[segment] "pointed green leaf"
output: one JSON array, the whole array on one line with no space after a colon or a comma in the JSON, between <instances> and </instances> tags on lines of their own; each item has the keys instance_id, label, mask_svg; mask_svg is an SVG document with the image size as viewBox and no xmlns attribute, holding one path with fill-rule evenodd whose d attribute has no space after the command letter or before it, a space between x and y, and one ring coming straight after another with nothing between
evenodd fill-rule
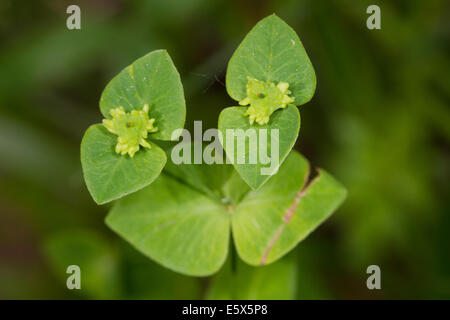
<instances>
[{"instance_id":1,"label":"pointed green leaf","mask_svg":"<svg viewBox=\"0 0 450 320\"><path fill-rule=\"evenodd\" d=\"M227 90L230 96L237 101L240 101L246 97L246 85L249 77L264 81L268 80L275 83L284 82L289 83L289 89L292 93L295 105L302 105L309 101L312 97L315 90L316 80L313 67L303 46L295 31L276 15L272 15L262 20L250 31L236 50L229 62L226 77L226 84Z\"/></svg>"},{"instance_id":2,"label":"pointed green leaf","mask_svg":"<svg viewBox=\"0 0 450 320\"><path fill-rule=\"evenodd\" d=\"M251 188L256 189L263 185L271 176L262 172L262 168L270 168L270 164L263 164L260 160L259 154L261 145L266 146L267 150L266 154L274 160L278 157L278 166L273 166L272 174L275 173L294 145L300 130L300 115L297 108L293 106L289 106L285 109L275 111L272 115L269 123L265 125L254 124L250 125L248 119L244 114L246 109L245 107L232 107L224 109L219 116L218 128L222 134L222 145L237 171L241 177ZM252 148L248 138L246 138L245 149L245 162L240 164L238 162L239 153L238 152L238 138L234 136L234 150L227 150L227 129L237 130L242 129L245 133L248 130L253 130L258 138L257 146ZM278 140L279 144L277 157L272 154L272 129L278 130ZM259 138L261 130L267 130L267 142L260 142ZM257 162L252 165L250 157L258 155Z\"/></svg>"},{"instance_id":3,"label":"pointed green leaf","mask_svg":"<svg viewBox=\"0 0 450 320\"><path fill-rule=\"evenodd\" d=\"M309 166L306 159L296 152L292 152L276 175L264 186L259 190L250 192L238 205L232 215L232 230L238 254L243 260L252 265L264 265L277 260L293 248L332 214L336 210L346 197L346 189L326 172L320 169L318 176L305 187L309 171Z\"/></svg>"},{"instance_id":4,"label":"pointed green leaf","mask_svg":"<svg viewBox=\"0 0 450 320\"><path fill-rule=\"evenodd\" d=\"M102 94L100 101L100 108L103 115L107 118L111 118L109 111L114 108L123 107L127 113L133 110L141 110L145 104L149 104L149 117L155 119L155 126L159 130L151 135L151 139L167 140L171 140L172 132L176 129L183 128L186 114L184 94L182 85L179 74L174 65L168 53L164 50L158 50L152 52L137 60L132 64L123 70L114 78L107 85Z\"/></svg>"},{"instance_id":5,"label":"pointed green leaf","mask_svg":"<svg viewBox=\"0 0 450 320\"><path fill-rule=\"evenodd\" d=\"M228 250L230 231L230 224L229 213L224 206L185 184L175 179L162 174L152 185L119 201L113 208L106 218L107 225L143 253L169 269L185 274L195 276L204 276L209 275L217 271L225 261Z\"/></svg>"},{"instance_id":6,"label":"pointed green leaf","mask_svg":"<svg viewBox=\"0 0 450 320\"><path fill-rule=\"evenodd\" d=\"M127 155L124 156L116 153L114 149L117 141L117 136L108 132L103 125L98 124L92 126L86 131L81 144L81 159L85 182L92 197L99 205L114 200L143 188L155 180L162 170L166 162L166 155L164 151L155 144L150 141L151 149L142 148L132 158Z\"/></svg>"}]
</instances>

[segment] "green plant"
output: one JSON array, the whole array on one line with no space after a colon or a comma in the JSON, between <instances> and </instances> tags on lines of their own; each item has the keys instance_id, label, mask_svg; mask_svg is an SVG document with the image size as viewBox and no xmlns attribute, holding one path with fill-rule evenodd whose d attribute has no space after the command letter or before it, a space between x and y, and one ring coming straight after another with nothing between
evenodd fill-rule
<instances>
[{"instance_id":1,"label":"green plant","mask_svg":"<svg viewBox=\"0 0 450 320\"><path fill-rule=\"evenodd\" d=\"M157 50L139 59L119 73L106 87L102 94L100 101L100 109L103 115L108 120L104 120L105 126L100 124L91 126L86 132L81 144L81 158L84 176L87 186L93 198L99 205L119 198L143 188L156 179L161 172L167 160L164 151L157 145L159 141L170 140L172 132L177 129L183 128L185 120L185 103L182 85L179 75L171 59L165 50ZM151 128L147 129L148 122L143 124L145 133L137 132L137 148L144 143L145 149L137 152L130 151L130 157L118 154L120 144L120 140L123 136L111 133L112 127L113 115L118 113L117 107L130 114L121 117L133 117L133 112L141 112L148 106L148 112L141 116L144 120L138 118L128 130L133 130L140 121L151 119ZM124 131L128 121L116 124ZM125 143L130 143L129 139L133 139L133 132L130 137ZM148 135L151 140L144 140ZM157 127L155 131L153 124Z\"/></svg>"},{"instance_id":2,"label":"green plant","mask_svg":"<svg viewBox=\"0 0 450 320\"><path fill-rule=\"evenodd\" d=\"M86 184L94 200L100 204L119 199L106 218L107 225L149 257L172 270L189 275L204 276L217 272L225 262L230 247L235 248L241 259L251 265L266 265L281 258L333 213L346 197L346 189L326 172L320 169L316 178L311 179L308 161L296 151L291 150L298 136L300 127L300 115L297 107L311 99L315 89L315 74L311 63L296 33L277 16L272 15L259 22L242 42L229 62L226 80L228 94L242 105L224 109L219 116L218 131L253 129L258 136L264 128L271 139L276 132L280 147L268 154L280 160L267 175L262 175L263 162L252 163L248 161L254 151L245 145L244 163L236 162L237 150L228 150L227 135L221 135L221 142L228 156L233 155L233 164L176 164L166 157L174 143L162 143L178 137L171 134L184 126L185 106L180 78L166 51L155 51L138 60L124 70L108 84L102 95L99 107L107 120L88 129L81 144L81 157ZM230 228L233 235L234 245L230 244Z\"/></svg>"}]
</instances>

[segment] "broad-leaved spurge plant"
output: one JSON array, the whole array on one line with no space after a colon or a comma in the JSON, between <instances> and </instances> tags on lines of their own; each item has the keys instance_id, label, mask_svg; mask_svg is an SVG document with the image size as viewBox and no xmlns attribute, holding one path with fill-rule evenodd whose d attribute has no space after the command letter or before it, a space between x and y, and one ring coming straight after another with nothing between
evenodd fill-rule
<instances>
[{"instance_id":1,"label":"broad-leaved spurge plant","mask_svg":"<svg viewBox=\"0 0 450 320\"><path fill-rule=\"evenodd\" d=\"M172 270L189 275L204 276L217 272L225 262L230 247L234 247L242 260L248 264L256 266L269 264L283 257L336 210L346 197L346 189L325 171L320 169L314 178L310 179L310 167L306 159L292 148L299 134L300 114L297 107L309 101L314 94L316 81L313 67L296 33L277 16L272 15L259 22L242 41L229 62L226 77L226 87L230 96L237 102L237 106L226 108L221 112L218 122L221 143L229 160L235 160L239 153L235 144L228 144L226 130L251 130L259 133L266 129L269 139L276 132L279 146L274 150L266 146L270 156L279 159L279 163L270 174L261 174L261 169L267 164L257 161L205 164L185 163L176 165L170 156L175 144L164 142L179 138L171 134L185 125L185 104L180 77L166 51L155 51L139 59L119 73L105 88L100 101L100 109L104 117L103 123L91 126L86 132L81 145L81 157L85 181L94 200L100 204L117 200L106 219L107 225L147 256ZM249 159L255 151L246 145L244 151L245 160ZM188 148L196 147L193 142ZM234 150L226 150L231 145Z\"/></svg>"}]
</instances>

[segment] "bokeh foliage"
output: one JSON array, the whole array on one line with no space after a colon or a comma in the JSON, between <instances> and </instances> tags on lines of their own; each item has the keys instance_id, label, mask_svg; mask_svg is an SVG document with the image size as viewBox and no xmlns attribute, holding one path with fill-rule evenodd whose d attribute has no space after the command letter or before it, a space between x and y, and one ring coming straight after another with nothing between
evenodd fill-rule
<instances>
[{"instance_id":1,"label":"bokeh foliage","mask_svg":"<svg viewBox=\"0 0 450 320\"><path fill-rule=\"evenodd\" d=\"M324 167L348 188L348 197L343 207L287 257L296 263L290 282L297 288L287 288L281 297L277 288L268 293L259 288L245 288L246 292L258 291L261 297L330 298L450 298L450 218L449 207L450 75L448 14L450 3L444 0L352 1L348 0L218 1L195 0L137 1L61 1L51 0L21 1L3 0L0 4L0 298L155 298L164 299L218 297L217 289L226 270L212 278L189 278L162 268L141 255L110 231L102 222L109 206L97 207L90 197L83 182L79 157L81 136L88 126L101 120L98 104L103 87L119 71L137 58L152 50L166 48L181 74L187 102L187 127L191 128L194 120L203 120L204 129L216 126L220 110L233 104L224 87L224 75L229 58L244 36L258 20L274 12L296 30L315 68L318 87L314 98L302 108L302 128L296 146L315 166ZM101 254L85 255L83 259L104 257L105 273L99 272L90 289L72 292L65 289L65 275L55 258L71 260L77 256L72 247L93 246L87 251ZM82 31L70 31L65 28L66 7L75 2L82 8ZM380 265L382 272L382 291L367 291L365 269L372 264ZM382 30L369 30L365 27L366 9L371 3L381 6ZM265 271L237 264L246 278L259 279ZM268 280L269 284L286 285L286 280ZM118 284L110 289L111 281Z\"/></svg>"}]
</instances>

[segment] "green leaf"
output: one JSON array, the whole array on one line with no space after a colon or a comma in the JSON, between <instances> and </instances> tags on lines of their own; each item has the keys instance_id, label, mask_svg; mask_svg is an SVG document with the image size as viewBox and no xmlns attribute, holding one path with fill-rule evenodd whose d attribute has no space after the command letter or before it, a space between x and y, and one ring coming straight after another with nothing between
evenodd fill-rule
<instances>
[{"instance_id":1,"label":"green leaf","mask_svg":"<svg viewBox=\"0 0 450 320\"><path fill-rule=\"evenodd\" d=\"M249 79L255 79L261 81L268 81L274 84L284 83L289 85L290 97L294 98L293 104L302 105L311 99L315 90L316 81L313 67L295 31L275 15L271 15L258 23L248 34L236 50L229 62L226 77L227 90L231 97L242 104L252 103L252 98L247 97L247 86ZM284 109L283 105L278 106L279 109L270 115L276 107L260 110L261 106L251 105L247 107L235 107L226 109L221 113L218 126L224 136L226 129L246 129L253 128L259 132L260 129L279 129L279 163L280 165L293 146L298 135L300 127L300 116L295 107L289 105ZM227 149L225 136L223 146L228 156L234 160L234 166L244 180L252 189L260 188L271 176L262 173L261 168L266 167L259 158L257 164L251 164L248 160L250 155L260 154L260 145L255 149L249 149L246 144L246 153L245 164L237 164L236 143L234 149L234 155ZM267 125L261 125L268 121L256 118L259 124L250 125L247 110L253 110L251 115L255 116L259 114L261 117L265 114L270 117ZM267 148L270 152L269 142Z\"/></svg>"},{"instance_id":2,"label":"green leaf","mask_svg":"<svg viewBox=\"0 0 450 320\"><path fill-rule=\"evenodd\" d=\"M169 163L155 182L142 190L118 201L106 218L107 225L143 253L160 264L174 271L193 276L204 276L212 274L219 270L226 258L228 250L231 224L238 253L247 262L254 265L260 264L263 255L267 255L263 262L268 263L275 261L285 254L335 210L345 196L345 189L325 173L309 187L287 222L283 218L296 201L308 175L308 162L294 150L288 157L282 167L272 180L257 191L252 191L234 170L230 174L225 166L200 166L195 170L187 170L193 166L182 164L176 166ZM286 225L282 227L286 235L278 235L268 251L267 247L273 234L281 226L280 221ZM283 244L277 243L279 237ZM208 182L208 175L212 181Z\"/></svg>"},{"instance_id":3,"label":"green leaf","mask_svg":"<svg viewBox=\"0 0 450 320\"><path fill-rule=\"evenodd\" d=\"M294 145L300 130L300 115L297 108L293 106L289 106L283 110L278 110L274 112L269 123L265 125L254 124L250 125L247 117L243 116L246 108L242 107L232 107L224 109L219 116L219 120L218 127L221 133L222 141L222 145L233 164L236 170L242 178L251 188L256 189L262 186L272 175L262 174L262 169L271 167L270 163L265 165L260 161L259 154L261 142L259 140L259 136L261 130L267 130L267 143L263 142L267 149L267 155L274 160L278 157L278 166L273 167L271 173L275 173L278 168L282 163ZM245 162L240 164L238 161L238 138L234 136L234 150L228 150L227 143L227 129L237 130L235 129L254 130L258 139L258 145L252 148L249 142L249 138L246 138L245 149ZM278 130L278 138L279 146L277 154L272 154L272 129ZM252 164L250 161L250 156L258 155L257 163Z\"/></svg>"},{"instance_id":4,"label":"green leaf","mask_svg":"<svg viewBox=\"0 0 450 320\"><path fill-rule=\"evenodd\" d=\"M183 128L185 119L185 101L180 77L169 55L163 49L152 52L137 60L111 80L103 92L100 101L100 108L106 119L111 117L110 110L122 107L126 113L135 110L142 110L146 105L145 112L149 106L148 117L155 120L157 131L150 134L150 139L165 140L170 140L174 130ZM152 148L141 147L131 158L125 155L118 155L114 150L117 143L117 136L110 134L103 126L98 125L88 128L81 145L81 158L84 175L87 186L92 196L97 203L102 204L139 190L151 183L160 173L166 162L166 156L164 151L152 142L144 141L149 143Z\"/></svg>"},{"instance_id":5,"label":"green leaf","mask_svg":"<svg viewBox=\"0 0 450 320\"><path fill-rule=\"evenodd\" d=\"M205 151L206 144L199 143L195 142L186 142L185 146L185 150L191 149L190 164L184 164L178 165L172 162L172 156L169 157L169 160L164 169L164 172L182 181L191 187L203 193L211 198L224 204L236 203L241 199L243 195L249 191L248 185L243 181L230 164L226 164L224 155L222 155L222 164L215 163L209 164L203 162L200 164L195 164L194 159L195 148L201 148L202 152ZM167 146L162 148L170 154L173 151Z\"/></svg>"},{"instance_id":6,"label":"green leaf","mask_svg":"<svg viewBox=\"0 0 450 320\"><path fill-rule=\"evenodd\" d=\"M282 300L295 299L297 284L297 266L291 256L276 262L268 266L260 267L251 267L238 260L236 270L232 270L231 264L227 263L224 267L212 280L207 292L207 299L220 300L230 300L234 299L243 300Z\"/></svg>"},{"instance_id":7,"label":"green leaf","mask_svg":"<svg viewBox=\"0 0 450 320\"><path fill-rule=\"evenodd\" d=\"M272 15L262 20L250 31L236 50L229 62L226 77L226 84L227 90L230 96L237 101L240 101L246 97L246 85L249 77L264 81L268 80L276 83L281 82L285 82L289 83L289 89L292 93L295 105L302 105L309 101L312 97L315 91L316 81L314 70L306 52L300 40L295 31L276 15Z\"/></svg>"},{"instance_id":8,"label":"green leaf","mask_svg":"<svg viewBox=\"0 0 450 320\"><path fill-rule=\"evenodd\" d=\"M146 186L155 180L162 170L166 162L166 155L164 151L155 144L150 141L151 149L143 148L137 152L133 158L117 154L114 149L117 141L117 136L108 132L103 125L98 124L90 127L86 132L81 143L81 159L85 182L92 197L99 205L119 198L123 196L136 191Z\"/></svg>"},{"instance_id":9,"label":"green leaf","mask_svg":"<svg viewBox=\"0 0 450 320\"><path fill-rule=\"evenodd\" d=\"M114 78L107 85L102 94L100 101L100 108L103 115L107 118L111 118L109 111L114 108L123 107L127 113L133 110L141 110L146 103L150 106L149 118L156 118L155 125L159 130L151 135L151 139L166 140L171 140L171 136L173 131L184 127L186 113L183 89L179 74L174 65L168 53L164 50L158 50L152 52L137 60L134 63L123 70Z\"/></svg>"},{"instance_id":10,"label":"green leaf","mask_svg":"<svg viewBox=\"0 0 450 320\"><path fill-rule=\"evenodd\" d=\"M169 154L169 160L165 166L164 171L174 177L180 179L191 187L203 193L213 199L219 201L226 196L223 191L222 187L234 170L232 166L225 164L223 157L222 160L223 164L213 163L208 165L204 162L197 164L195 162L195 156L196 148L201 151L202 155L205 148L205 144L194 141L182 141L177 147L182 146L183 150L183 154L189 150L190 155L188 164L183 163L180 165L174 163L171 155L172 149L170 148L164 149Z\"/></svg>"},{"instance_id":11,"label":"green leaf","mask_svg":"<svg viewBox=\"0 0 450 320\"><path fill-rule=\"evenodd\" d=\"M71 275L66 273L67 268L71 265L76 265L80 267L81 279L81 290L73 290L74 293L79 293L85 296L96 299L116 299L120 297L121 286L119 282L119 273L118 258L113 247L111 247L107 240L92 231L80 230L75 229L73 230L66 230L57 233L46 239L44 246L44 253L51 267L55 273L62 280L62 289L66 288L66 280Z\"/></svg>"},{"instance_id":12,"label":"green leaf","mask_svg":"<svg viewBox=\"0 0 450 320\"><path fill-rule=\"evenodd\" d=\"M251 265L263 265L268 264L278 259L293 248L332 214L346 197L346 189L324 170L319 170L318 176L305 186L308 177L309 167L307 160L296 152L292 152L276 175L264 186L260 190L249 192L243 200L237 206L232 215L232 229L237 251L239 255L243 260Z\"/></svg>"},{"instance_id":13,"label":"green leaf","mask_svg":"<svg viewBox=\"0 0 450 320\"><path fill-rule=\"evenodd\" d=\"M236 170L233 170L227 181L224 182L221 189L229 203L234 204L234 205L238 204L241 200L250 190L249 186L244 182Z\"/></svg>"},{"instance_id":14,"label":"green leaf","mask_svg":"<svg viewBox=\"0 0 450 320\"><path fill-rule=\"evenodd\" d=\"M212 200L202 193L175 179L162 174L152 185L119 201L113 208L106 218L107 225L143 253L169 269L192 276L203 276L211 274L217 271L225 261L227 255L230 232L230 224L229 213L226 208L218 202Z\"/></svg>"}]
</instances>

